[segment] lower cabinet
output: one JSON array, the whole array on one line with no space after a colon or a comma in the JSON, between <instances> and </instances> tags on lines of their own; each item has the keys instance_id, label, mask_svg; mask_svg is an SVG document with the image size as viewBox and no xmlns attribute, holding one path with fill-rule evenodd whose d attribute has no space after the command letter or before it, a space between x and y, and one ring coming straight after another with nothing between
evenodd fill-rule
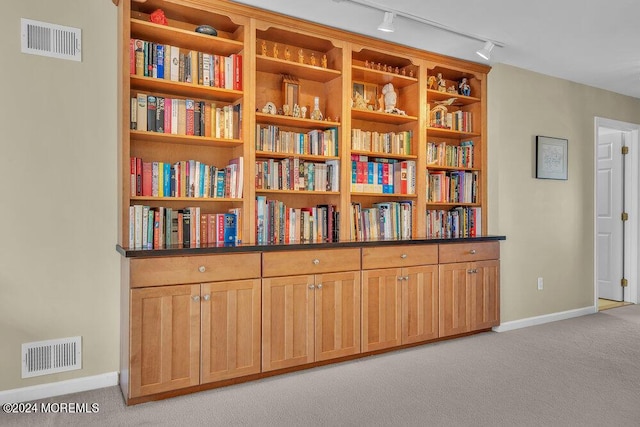
<instances>
[{"instance_id":1,"label":"lower cabinet","mask_svg":"<svg viewBox=\"0 0 640 427\"><path fill-rule=\"evenodd\" d=\"M138 397L260 372L260 279L245 280L188 285L176 285L131 289L130 350L130 397Z\"/></svg>"},{"instance_id":2,"label":"lower cabinet","mask_svg":"<svg viewBox=\"0 0 640 427\"><path fill-rule=\"evenodd\" d=\"M362 310L363 314L362 342L363 352L376 350L438 338L438 265L429 265L401 268L373 270L363 270Z\"/></svg>"},{"instance_id":3,"label":"lower cabinet","mask_svg":"<svg viewBox=\"0 0 640 427\"><path fill-rule=\"evenodd\" d=\"M467 260L476 260L467 262L454 262L440 264L439 331L441 337L455 335L490 328L499 324L499 275L498 242L490 243L441 245L440 261Z\"/></svg>"},{"instance_id":4,"label":"lower cabinet","mask_svg":"<svg viewBox=\"0 0 640 427\"><path fill-rule=\"evenodd\" d=\"M360 271L350 271L348 272L266 278L262 279L262 371L268 371L360 353Z\"/></svg>"}]
</instances>

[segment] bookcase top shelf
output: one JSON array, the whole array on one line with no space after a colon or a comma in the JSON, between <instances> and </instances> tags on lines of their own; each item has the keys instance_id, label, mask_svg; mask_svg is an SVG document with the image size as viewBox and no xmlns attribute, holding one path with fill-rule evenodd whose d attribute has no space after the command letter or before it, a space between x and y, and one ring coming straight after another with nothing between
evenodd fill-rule
<instances>
[{"instance_id":1,"label":"bookcase top shelf","mask_svg":"<svg viewBox=\"0 0 640 427\"><path fill-rule=\"evenodd\" d=\"M352 79L355 81L364 81L381 85L392 83L396 89L405 87L417 83L418 79L414 77L405 76L391 72L377 70L356 65L352 65Z\"/></svg>"},{"instance_id":2,"label":"bookcase top shelf","mask_svg":"<svg viewBox=\"0 0 640 427\"><path fill-rule=\"evenodd\" d=\"M319 66L314 66L293 61L270 57L261 55L256 55L256 65L257 71L272 73L276 73L293 75L301 79L311 80L321 82L327 82L332 80L341 76L341 72L330 68L323 68Z\"/></svg>"}]
</instances>

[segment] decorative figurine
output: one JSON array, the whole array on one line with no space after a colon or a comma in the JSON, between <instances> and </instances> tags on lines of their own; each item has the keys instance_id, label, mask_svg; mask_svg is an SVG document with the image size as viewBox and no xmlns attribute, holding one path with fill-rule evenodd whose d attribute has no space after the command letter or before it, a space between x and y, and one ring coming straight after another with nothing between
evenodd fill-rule
<instances>
[{"instance_id":1,"label":"decorative figurine","mask_svg":"<svg viewBox=\"0 0 640 427\"><path fill-rule=\"evenodd\" d=\"M367 102L364 98L362 94L358 92L355 92L353 100L353 105L352 103L353 108L362 109L367 109Z\"/></svg>"},{"instance_id":2,"label":"decorative figurine","mask_svg":"<svg viewBox=\"0 0 640 427\"><path fill-rule=\"evenodd\" d=\"M447 93L453 94L457 94L458 92L458 90L455 85L451 85L451 86L447 88Z\"/></svg>"},{"instance_id":3,"label":"decorative figurine","mask_svg":"<svg viewBox=\"0 0 640 427\"><path fill-rule=\"evenodd\" d=\"M406 76L406 70L404 67L401 71L401 74L404 76Z\"/></svg>"},{"instance_id":4,"label":"decorative figurine","mask_svg":"<svg viewBox=\"0 0 640 427\"><path fill-rule=\"evenodd\" d=\"M274 103L272 102L267 102L263 108L262 111L262 113L275 115L277 113L277 109Z\"/></svg>"},{"instance_id":5,"label":"decorative figurine","mask_svg":"<svg viewBox=\"0 0 640 427\"><path fill-rule=\"evenodd\" d=\"M413 69L410 69L409 72L409 77L413 78L414 77L414 73Z\"/></svg>"},{"instance_id":6,"label":"decorative figurine","mask_svg":"<svg viewBox=\"0 0 640 427\"><path fill-rule=\"evenodd\" d=\"M305 117L306 119L307 107L305 106L300 107L296 104L294 107L294 112L296 107L297 109L298 107L299 111L300 117L304 119Z\"/></svg>"},{"instance_id":7,"label":"decorative figurine","mask_svg":"<svg viewBox=\"0 0 640 427\"><path fill-rule=\"evenodd\" d=\"M379 61L376 68L379 72L380 71L382 67L380 62Z\"/></svg>"},{"instance_id":8,"label":"decorative figurine","mask_svg":"<svg viewBox=\"0 0 640 427\"><path fill-rule=\"evenodd\" d=\"M278 44L276 43L274 43L273 48L273 58L278 58L279 52L278 48Z\"/></svg>"},{"instance_id":9,"label":"decorative figurine","mask_svg":"<svg viewBox=\"0 0 640 427\"><path fill-rule=\"evenodd\" d=\"M285 49L284 54L284 59L286 60L290 60L290 54L291 56L290 51L288 45Z\"/></svg>"},{"instance_id":10,"label":"decorative figurine","mask_svg":"<svg viewBox=\"0 0 640 427\"><path fill-rule=\"evenodd\" d=\"M327 68L327 58L326 54L324 54L321 60L321 64L322 68Z\"/></svg>"},{"instance_id":11,"label":"decorative figurine","mask_svg":"<svg viewBox=\"0 0 640 427\"><path fill-rule=\"evenodd\" d=\"M319 97L314 97L314 107L310 114L310 118L313 120L323 120L323 115L319 107Z\"/></svg>"},{"instance_id":12,"label":"decorative figurine","mask_svg":"<svg viewBox=\"0 0 640 427\"><path fill-rule=\"evenodd\" d=\"M161 9L156 9L155 11L150 14L150 21L153 23L161 25L168 25L168 22L165 15L163 10Z\"/></svg>"},{"instance_id":13,"label":"decorative figurine","mask_svg":"<svg viewBox=\"0 0 640 427\"><path fill-rule=\"evenodd\" d=\"M429 76L427 80L427 83L428 89L432 90L436 89L436 87L437 81L435 76Z\"/></svg>"},{"instance_id":14,"label":"decorative figurine","mask_svg":"<svg viewBox=\"0 0 640 427\"><path fill-rule=\"evenodd\" d=\"M382 93L384 97L384 112L391 113L395 108L397 99L397 95L395 91L392 83L388 83L382 87Z\"/></svg>"},{"instance_id":15,"label":"decorative figurine","mask_svg":"<svg viewBox=\"0 0 640 427\"><path fill-rule=\"evenodd\" d=\"M378 112L383 112L384 110L384 94L381 93L379 96L378 101Z\"/></svg>"},{"instance_id":16,"label":"decorative figurine","mask_svg":"<svg viewBox=\"0 0 640 427\"><path fill-rule=\"evenodd\" d=\"M365 64L364 66L365 68L369 68L370 67L369 62L368 60L365 60Z\"/></svg>"},{"instance_id":17,"label":"decorative figurine","mask_svg":"<svg viewBox=\"0 0 640 427\"><path fill-rule=\"evenodd\" d=\"M284 104L282 107L283 115L288 116L292 115L291 114L290 106L288 104Z\"/></svg>"},{"instance_id":18,"label":"decorative figurine","mask_svg":"<svg viewBox=\"0 0 640 427\"><path fill-rule=\"evenodd\" d=\"M298 52L298 61L300 64L304 64L304 53L303 49L300 49Z\"/></svg>"},{"instance_id":19,"label":"decorative figurine","mask_svg":"<svg viewBox=\"0 0 640 427\"><path fill-rule=\"evenodd\" d=\"M315 66L316 64L316 59L314 54L312 51L310 58L310 65Z\"/></svg>"},{"instance_id":20,"label":"decorative figurine","mask_svg":"<svg viewBox=\"0 0 640 427\"><path fill-rule=\"evenodd\" d=\"M442 73L438 73L437 76L437 87L438 91L442 92L446 92L447 88L446 87L446 82L442 75Z\"/></svg>"},{"instance_id":21,"label":"decorative figurine","mask_svg":"<svg viewBox=\"0 0 640 427\"><path fill-rule=\"evenodd\" d=\"M399 67L396 66L395 69L395 74L399 74Z\"/></svg>"},{"instance_id":22,"label":"decorative figurine","mask_svg":"<svg viewBox=\"0 0 640 427\"><path fill-rule=\"evenodd\" d=\"M267 56L267 46L266 41L263 40L261 43L261 48L262 54L263 56Z\"/></svg>"},{"instance_id":23,"label":"decorative figurine","mask_svg":"<svg viewBox=\"0 0 640 427\"><path fill-rule=\"evenodd\" d=\"M465 96L470 96L471 92L471 89L466 77L463 77L461 81L458 86L458 93Z\"/></svg>"}]
</instances>

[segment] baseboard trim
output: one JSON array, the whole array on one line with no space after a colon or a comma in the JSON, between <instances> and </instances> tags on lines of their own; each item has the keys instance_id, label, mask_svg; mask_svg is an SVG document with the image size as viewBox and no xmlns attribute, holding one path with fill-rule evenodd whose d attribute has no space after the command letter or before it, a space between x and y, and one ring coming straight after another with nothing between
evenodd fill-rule
<instances>
[{"instance_id":1,"label":"baseboard trim","mask_svg":"<svg viewBox=\"0 0 640 427\"><path fill-rule=\"evenodd\" d=\"M111 372L104 374L56 382L21 388L10 390L0 391L0 403L12 403L23 402L80 392L113 386L118 384L118 372Z\"/></svg>"},{"instance_id":2,"label":"baseboard trim","mask_svg":"<svg viewBox=\"0 0 640 427\"><path fill-rule=\"evenodd\" d=\"M596 313L598 309L594 306L589 306L583 308L554 313L502 323L496 327L492 328L493 331L498 332L504 332L521 328L543 324Z\"/></svg>"}]
</instances>

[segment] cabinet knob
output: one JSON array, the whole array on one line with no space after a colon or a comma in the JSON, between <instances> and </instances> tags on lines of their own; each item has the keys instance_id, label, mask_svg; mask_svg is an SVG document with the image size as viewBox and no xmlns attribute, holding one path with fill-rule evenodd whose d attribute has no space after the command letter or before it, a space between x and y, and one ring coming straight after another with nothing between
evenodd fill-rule
<instances>
[{"instance_id":1,"label":"cabinet knob","mask_svg":"<svg viewBox=\"0 0 640 427\"><path fill-rule=\"evenodd\" d=\"M407 258L407 254L401 254L400 257L401 259L405 259Z\"/></svg>"},{"instance_id":2,"label":"cabinet knob","mask_svg":"<svg viewBox=\"0 0 640 427\"><path fill-rule=\"evenodd\" d=\"M318 265L320 262L320 260L319 259L315 259L312 261L314 265Z\"/></svg>"},{"instance_id":3,"label":"cabinet knob","mask_svg":"<svg viewBox=\"0 0 640 427\"><path fill-rule=\"evenodd\" d=\"M210 294L206 294L203 296L203 300L205 301L209 301L211 297L210 298Z\"/></svg>"},{"instance_id":4,"label":"cabinet knob","mask_svg":"<svg viewBox=\"0 0 640 427\"><path fill-rule=\"evenodd\" d=\"M309 289L313 290L315 287L312 283L310 286L309 284Z\"/></svg>"},{"instance_id":5,"label":"cabinet knob","mask_svg":"<svg viewBox=\"0 0 640 427\"><path fill-rule=\"evenodd\" d=\"M469 251L471 255L476 254L476 250L474 249L472 249Z\"/></svg>"},{"instance_id":6,"label":"cabinet knob","mask_svg":"<svg viewBox=\"0 0 640 427\"><path fill-rule=\"evenodd\" d=\"M404 277L403 276L399 276L398 279L400 281L404 280Z\"/></svg>"},{"instance_id":7,"label":"cabinet knob","mask_svg":"<svg viewBox=\"0 0 640 427\"><path fill-rule=\"evenodd\" d=\"M315 287L317 287L317 289L322 289L322 284L319 284Z\"/></svg>"},{"instance_id":8,"label":"cabinet knob","mask_svg":"<svg viewBox=\"0 0 640 427\"><path fill-rule=\"evenodd\" d=\"M200 300L200 296L198 295L194 295L193 297L192 295L192 300L195 302L199 302Z\"/></svg>"},{"instance_id":9,"label":"cabinet knob","mask_svg":"<svg viewBox=\"0 0 640 427\"><path fill-rule=\"evenodd\" d=\"M206 271L206 267L203 265L201 266L199 266L198 269L199 272L204 273Z\"/></svg>"}]
</instances>

